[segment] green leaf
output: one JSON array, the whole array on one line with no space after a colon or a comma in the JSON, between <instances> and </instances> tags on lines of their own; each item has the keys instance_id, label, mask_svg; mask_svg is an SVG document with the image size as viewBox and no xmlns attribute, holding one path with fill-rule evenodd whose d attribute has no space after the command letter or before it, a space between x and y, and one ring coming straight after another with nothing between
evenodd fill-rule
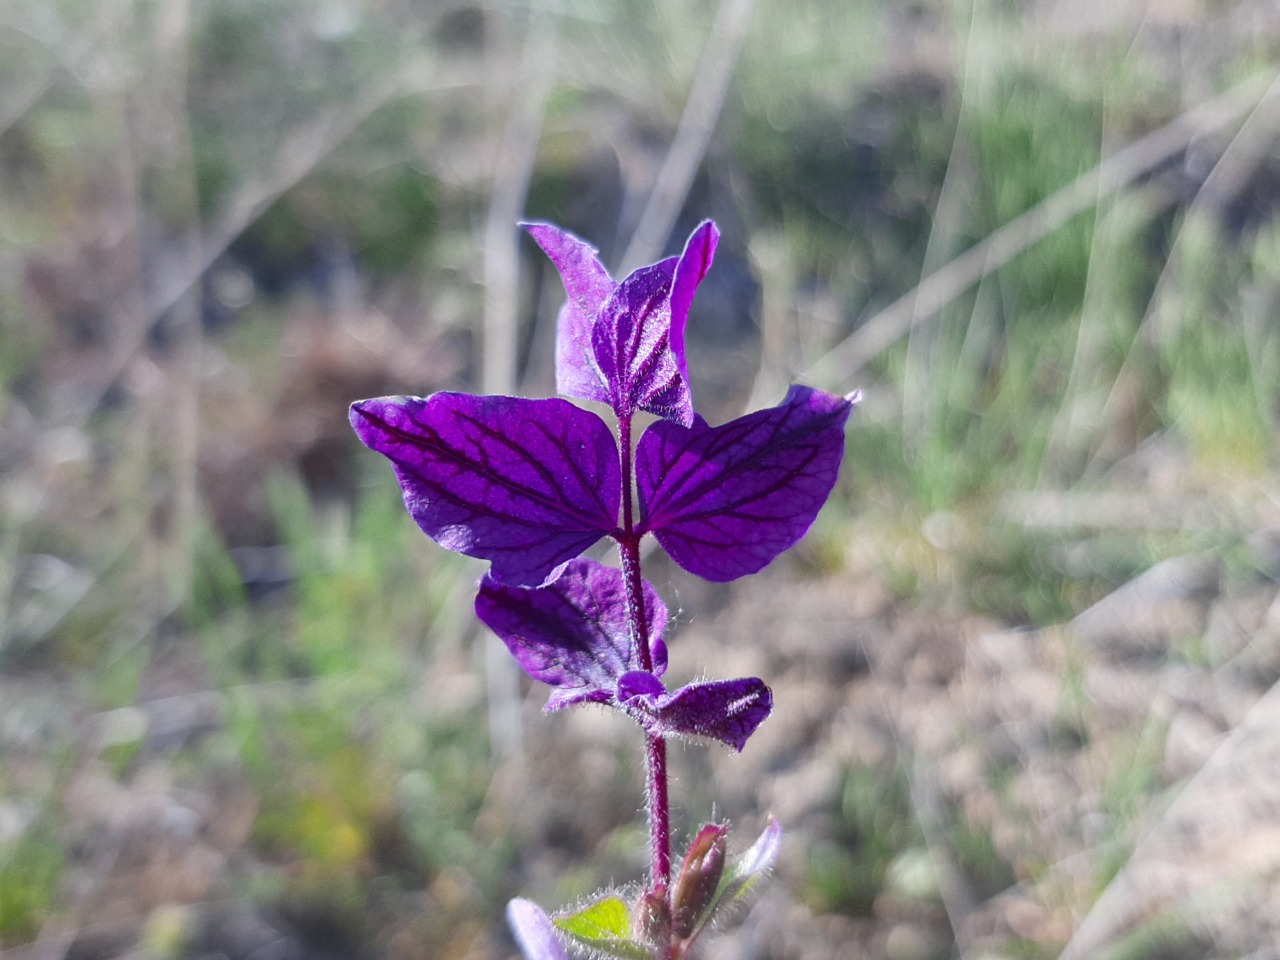
<instances>
[{"instance_id":1,"label":"green leaf","mask_svg":"<svg viewBox=\"0 0 1280 960\"><path fill-rule=\"evenodd\" d=\"M552 921L556 927L582 945L602 955L627 960L651 960L652 953L648 947L634 939L632 935L630 909L619 896L608 896L589 904L581 910L567 916L553 917Z\"/></svg>"}]
</instances>

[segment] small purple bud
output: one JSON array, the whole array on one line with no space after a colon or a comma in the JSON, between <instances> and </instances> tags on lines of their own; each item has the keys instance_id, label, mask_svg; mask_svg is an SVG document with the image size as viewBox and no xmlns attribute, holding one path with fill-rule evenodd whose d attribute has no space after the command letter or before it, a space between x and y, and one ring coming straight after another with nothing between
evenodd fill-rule
<instances>
[{"instance_id":1,"label":"small purple bud","mask_svg":"<svg viewBox=\"0 0 1280 960\"><path fill-rule=\"evenodd\" d=\"M703 827L690 845L676 880L671 905L673 935L680 940L687 940L696 933L701 919L713 902L725 865L728 828L724 825L708 824Z\"/></svg>"}]
</instances>

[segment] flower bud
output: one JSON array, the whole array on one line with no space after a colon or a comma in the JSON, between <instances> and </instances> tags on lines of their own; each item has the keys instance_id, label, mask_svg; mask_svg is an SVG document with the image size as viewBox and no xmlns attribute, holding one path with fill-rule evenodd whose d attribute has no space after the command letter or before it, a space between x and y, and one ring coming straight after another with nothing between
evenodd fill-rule
<instances>
[{"instance_id":1,"label":"flower bud","mask_svg":"<svg viewBox=\"0 0 1280 960\"><path fill-rule=\"evenodd\" d=\"M671 920L667 897L667 889L665 885L659 884L655 889L644 891L637 900L633 913L633 928L639 937L652 946L664 946L669 942L671 929Z\"/></svg>"},{"instance_id":2,"label":"flower bud","mask_svg":"<svg viewBox=\"0 0 1280 960\"><path fill-rule=\"evenodd\" d=\"M689 847L675 883L671 909L673 934L679 940L688 939L696 932L699 922L712 903L725 865L728 829L723 825L708 824L702 828Z\"/></svg>"}]
</instances>

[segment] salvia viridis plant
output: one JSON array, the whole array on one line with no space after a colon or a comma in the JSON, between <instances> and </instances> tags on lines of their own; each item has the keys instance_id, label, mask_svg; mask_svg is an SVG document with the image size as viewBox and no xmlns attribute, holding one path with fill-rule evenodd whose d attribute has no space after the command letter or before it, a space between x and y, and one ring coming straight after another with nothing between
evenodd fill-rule
<instances>
[{"instance_id":1,"label":"salvia viridis plant","mask_svg":"<svg viewBox=\"0 0 1280 960\"><path fill-rule=\"evenodd\" d=\"M666 743L672 737L713 739L739 751L772 710L772 692L760 678L697 681L671 691L663 682L669 656L662 634L669 615L655 588L641 577L641 542L650 534L682 569L708 580L725 583L758 571L804 536L834 486L844 449L844 425L857 398L794 385L780 405L713 427L695 412L690 392L684 333L691 300L712 262L720 234L709 220L695 230L680 255L637 270L614 283L590 245L549 223L524 225L560 272L568 298L557 323L556 388L567 397L606 404L616 419L616 433L595 413L558 398L536 399L440 392L427 397L385 397L354 402L349 419L363 443L392 461L409 513L427 535L446 548L491 562L474 601L478 617L501 638L525 672L552 688L546 711L597 703L635 719L644 737L650 862L648 879L633 889L603 891L583 905L549 915L529 900L512 900L507 919L529 960L566 959L566 949L628 960L683 960L701 933L769 871L777 855L782 831L775 819L737 859L728 858L728 826L712 822L698 829L673 876ZM581 555L604 537L615 541L619 568ZM656 417L633 445L633 426L641 412Z\"/></svg>"}]
</instances>

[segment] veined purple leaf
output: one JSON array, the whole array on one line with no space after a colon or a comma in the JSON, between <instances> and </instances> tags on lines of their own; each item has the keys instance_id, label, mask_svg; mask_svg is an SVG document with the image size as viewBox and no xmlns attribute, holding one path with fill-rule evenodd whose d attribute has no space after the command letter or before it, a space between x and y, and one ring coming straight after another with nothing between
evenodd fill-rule
<instances>
[{"instance_id":1,"label":"veined purple leaf","mask_svg":"<svg viewBox=\"0 0 1280 960\"><path fill-rule=\"evenodd\" d=\"M638 269L624 279L603 307L591 335L595 360L608 382L612 407L620 418L640 409L687 427L695 420L689 387L684 335L688 313L696 289L710 268L720 235L712 222L706 221L693 232L680 256Z\"/></svg>"},{"instance_id":2,"label":"veined purple leaf","mask_svg":"<svg viewBox=\"0 0 1280 960\"><path fill-rule=\"evenodd\" d=\"M448 549L492 561L492 578L519 586L545 583L555 569L616 528L621 492L616 441L602 419L559 398L535 400L439 392L427 398L385 397L353 403L349 419L363 443L392 460L409 512L426 534Z\"/></svg>"},{"instance_id":3,"label":"veined purple leaf","mask_svg":"<svg viewBox=\"0 0 1280 960\"><path fill-rule=\"evenodd\" d=\"M756 572L803 537L832 490L844 451L844 426L856 398L839 397L811 388L794 385L780 406L746 415L719 427L711 427L699 418L689 429L664 420L653 423L638 442L635 459L642 532L652 532L671 557L685 569L710 581L725 582Z\"/></svg>"},{"instance_id":4,"label":"veined purple leaf","mask_svg":"<svg viewBox=\"0 0 1280 960\"><path fill-rule=\"evenodd\" d=\"M558 269L566 288L567 302L559 317L557 337L557 389L566 395L608 403L621 419L640 409L689 427L694 416L689 388L684 335L690 303L714 256L719 235L713 223L706 221L694 231L681 255L636 270L619 284L614 284L590 245L551 224L524 224Z\"/></svg>"},{"instance_id":5,"label":"veined purple leaf","mask_svg":"<svg viewBox=\"0 0 1280 960\"><path fill-rule=\"evenodd\" d=\"M549 916L532 902L526 899L516 898L509 902L506 910L508 923L526 960L570 960Z\"/></svg>"},{"instance_id":6,"label":"veined purple leaf","mask_svg":"<svg viewBox=\"0 0 1280 960\"><path fill-rule=\"evenodd\" d=\"M611 405L619 418L630 416L635 410L644 410L686 425L693 420L692 401L685 378L670 347L672 282L678 261L675 257L638 269L625 278L604 306L592 331L594 356L609 385Z\"/></svg>"},{"instance_id":7,"label":"veined purple leaf","mask_svg":"<svg viewBox=\"0 0 1280 960\"><path fill-rule=\"evenodd\" d=\"M695 682L667 694L660 681L641 670L623 675L618 682L618 705L651 733L663 736L696 736L718 740L741 752L750 735L772 712L772 693L759 678Z\"/></svg>"},{"instance_id":8,"label":"veined purple leaf","mask_svg":"<svg viewBox=\"0 0 1280 960\"><path fill-rule=\"evenodd\" d=\"M521 224L541 247L559 271L568 297L558 319L556 349L556 369L557 393L582 399L609 403L609 390L603 374L596 365L592 344L592 327L606 302L617 286L599 260L595 249L577 237L553 225L544 223Z\"/></svg>"},{"instance_id":9,"label":"veined purple leaf","mask_svg":"<svg viewBox=\"0 0 1280 960\"><path fill-rule=\"evenodd\" d=\"M578 558L569 561L560 576L545 586L534 589L514 587L495 582L489 575L482 580L475 604L478 617L498 635L528 674L555 688L545 708L550 711L581 702L611 703L619 677L642 668L642 661L631 641L622 572L590 559ZM647 632L654 674L660 675L666 670L667 652L661 635L667 618L667 609L653 587L645 581L643 588Z\"/></svg>"}]
</instances>

